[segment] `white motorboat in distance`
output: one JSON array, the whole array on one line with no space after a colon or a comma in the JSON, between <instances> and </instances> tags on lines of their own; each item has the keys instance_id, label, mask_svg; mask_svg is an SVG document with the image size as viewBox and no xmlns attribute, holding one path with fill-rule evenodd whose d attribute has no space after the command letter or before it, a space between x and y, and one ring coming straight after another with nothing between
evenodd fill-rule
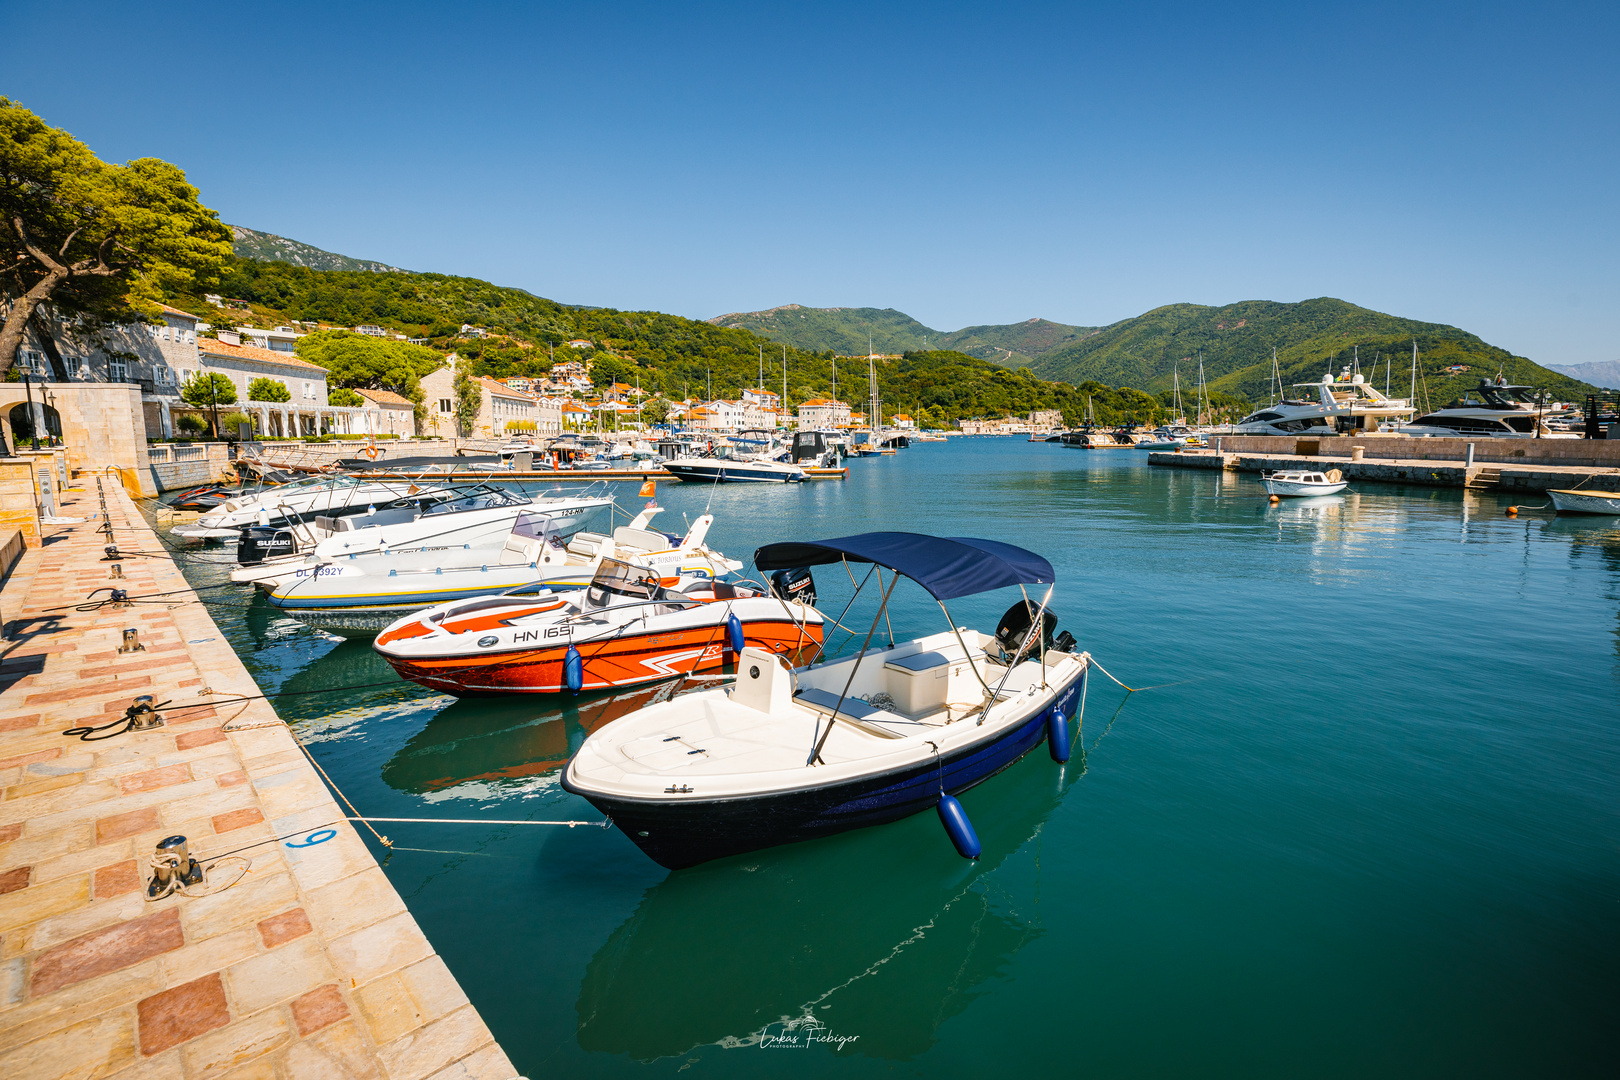
<instances>
[{"instance_id":1,"label":"white motorboat in distance","mask_svg":"<svg viewBox=\"0 0 1620 1080\"><path fill-rule=\"evenodd\" d=\"M1548 491L1557 512L1561 514L1611 515L1620 515L1620 492L1597 490L1553 489Z\"/></svg>"},{"instance_id":2,"label":"white motorboat in distance","mask_svg":"<svg viewBox=\"0 0 1620 1080\"><path fill-rule=\"evenodd\" d=\"M1333 469L1326 472L1302 470L1280 470L1263 474L1262 480L1268 492L1272 495L1284 497L1303 497L1333 495L1345 490L1348 486L1339 469Z\"/></svg>"},{"instance_id":3,"label":"white motorboat in distance","mask_svg":"<svg viewBox=\"0 0 1620 1080\"><path fill-rule=\"evenodd\" d=\"M887 532L816 541L770 544L755 551L757 569L807 575L811 566L867 562L895 571L871 627L876 631L900 575L918 583L938 602L1006 587L1049 586L1038 608L1026 595L1008 611L994 635L952 626L940 633L872 650L870 631L859 655L793 667L767 649L743 648L734 686L686 694L625 716L588 737L565 771L562 787L589 800L653 860L670 869L893 820L938 806L960 852L974 858L978 843L953 796L1004 770L1051 734L1054 757L1066 761L1069 732L1090 662L1067 633L1051 639L1057 619L1045 608L1054 574L1047 560L1013 545L981 539Z\"/></svg>"},{"instance_id":4,"label":"white motorboat in distance","mask_svg":"<svg viewBox=\"0 0 1620 1080\"><path fill-rule=\"evenodd\" d=\"M331 517L324 515L279 526L247 526L238 534L237 567L231 578L238 583L272 581L301 569L342 557L437 548L476 548L501 545L521 515L538 514L557 522L556 531L565 538L582 529L613 501L609 492L534 496L483 484L464 490L455 498L407 496L360 513Z\"/></svg>"}]
</instances>

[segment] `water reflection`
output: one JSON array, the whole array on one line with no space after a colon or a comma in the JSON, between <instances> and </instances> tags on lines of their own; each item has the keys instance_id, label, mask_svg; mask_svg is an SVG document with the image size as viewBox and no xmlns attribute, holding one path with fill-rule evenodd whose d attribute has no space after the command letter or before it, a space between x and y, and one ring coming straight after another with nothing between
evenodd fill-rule
<instances>
[{"instance_id":1,"label":"water reflection","mask_svg":"<svg viewBox=\"0 0 1620 1080\"><path fill-rule=\"evenodd\" d=\"M624 693L599 695L559 705L557 698L490 698L454 700L435 716L382 766L382 779L396 790L417 794L443 793L467 784L478 784L478 791L467 793L481 798L490 795L489 785L511 785L559 771L588 735L612 721L641 708L667 699L681 685L675 681Z\"/></svg>"},{"instance_id":2,"label":"water reflection","mask_svg":"<svg viewBox=\"0 0 1620 1080\"><path fill-rule=\"evenodd\" d=\"M958 859L931 813L885 827L729 859L672 874L647 892L631 917L615 930L589 963L577 1005L579 1046L588 1051L624 1054L642 1062L682 1054L701 1046L745 1047L784 1030L819 1027L834 1035L859 1037L834 1052L890 1059L907 1059L932 1047L940 1024L961 1012L1006 969L1013 955L1044 932L1039 919L1038 833L1077 771L1064 772L1043 754L1033 754L964 799L984 846L985 858L967 865ZM1028 873L1010 872L1013 861L1033 867Z\"/></svg>"}]
</instances>

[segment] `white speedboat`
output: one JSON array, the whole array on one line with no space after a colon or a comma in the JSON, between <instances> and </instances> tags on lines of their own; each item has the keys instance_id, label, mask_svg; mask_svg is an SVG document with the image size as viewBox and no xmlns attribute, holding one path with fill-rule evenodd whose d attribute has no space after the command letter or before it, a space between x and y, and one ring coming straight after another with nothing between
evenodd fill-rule
<instances>
[{"instance_id":1,"label":"white speedboat","mask_svg":"<svg viewBox=\"0 0 1620 1080\"><path fill-rule=\"evenodd\" d=\"M953 795L985 781L1051 736L1054 758L1067 760L1069 732L1090 662L1067 634L1050 638L1057 618L1025 596L1008 611L994 635L951 626L944 632L871 650L872 633L857 656L793 667L769 649L742 648L733 687L690 693L625 716L588 737L565 771L562 787L589 800L650 857L669 869L879 823L938 807L960 852L976 857L977 841ZM877 630L899 575L917 582L938 602L994 589L1053 583L1051 564L1031 552L995 541L904 533L872 533L829 540L766 545L754 554L761 572L868 561L895 571L871 628Z\"/></svg>"},{"instance_id":2,"label":"white speedboat","mask_svg":"<svg viewBox=\"0 0 1620 1080\"><path fill-rule=\"evenodd\" d=\"M1240 420L1230 432L1211 432L1222 434L1328 437L1343 431L1377 431L1381 426L1409 420L1414 411L1408 401L1387 396L1367 383L1363 375L1346 373L1335 379L1330 372L1325 374L1320 382L1293 385L1288 389L1306 392L1262 408Z\"/></svg>"},{"instance_id":3,"label":"white speedboat","mask_svg":"<svg viewBox=\"0 0 1620 1080\"><path fill-rule=\"evenodd\" d=\"M1269 494L1284 497L1299 497L1322 496L1336 494L1346 489L1348 485L1337 468L1325 472L1302 470L1280 470L1263 474L1263 482Z\"/></svg>"},{"instance_id":4,"label":"white speedboat","mask_svg":"<svg viewBox=\"0 0 1620 1080\"><path fill-rule=\"evenodd\" d=\"M433 607L395 622L378 635L373 647L406 679L457 696L503 693L554 693L626 688L715 668L750 648L767 657L820 647L824 618L811 605L720 581L684 579L665 587L657 570L604 557L587 587L570 593L495 597L458 601Z\"/></svg>"},{"instance_id":5,"label":"white speedboat","mask_svg":"<svg viewBox=\"0 0 1620 1080\"><path fill-rule=\"evenodd\" d=\"M364 513L331 517L324 515L280 526L249 526L240 531L237 547L238 568L232 571L232 580L240 583L273 581L304 567L343 557L427 549L483 548L503 543L522 514L537 514L556 521L558 533L566 537L582 529L613 501L610 493L530 497L503 488L482 486L463 490L459 498L444 500L409 496Z\"/></svg>"},{"instance_id":6,"label":"white speedboat","mask_svg":"<svg viewBox=\"0 0 1620 1080\"><path fill-rule=\"evenodd\" d=\"M794 464L741 453L734 447L722 445L716 447L710 456L681 456L664 463L665 470L680 480L694 482L747 482L786 483L803 481L806 476L804 469Z\"/></svg>"},{"instance_id":7,"label":"white speedboat","mask_svg":"<svg viewBox=\"0 0 1620 1080\"><path fill-rule=\"evenodd\" d=\"M1563 514L1620 515L1620 492L1599 490L1553 489L1548 492L1558 513Z\"/></svg>"},{"instance_id":8,"label":"white speedboat","mask_svg":"<svg viewBox=\"0 0 1620 1080\"><path fill-rule=\"evenodd\" d=\"M333 518L364 513L380 504L388 505L402 498L412 498L419 504L454 499L461 489L437 485L421 485L403 481L364 480L342 474L320 474L247 496L229 499L188 525L174 528L173 535L191 539L213 539L236 538L243 528L254 525L277 526L292 524L322 516Z\"/></svg>"},{"instance_id":9,"label":"white speedboat","mask_svg":"<svg viewBox=\"0 0 1620 1080\"><path fill-rule=\"evenodd\" d=\"M742 569L742 564L708 548L704 540L714 517L705 514L696 521L684 539L647 528L659 508L650 507L628 525L617 528L611 537L566 544L558 522L538 512L521 514L501 548L438 549L344 557L301 568L272 582L259 583L271 593L267 602L289 616L322 629L343 634L374 633L399 618L435 604L514 591L529 593L542 589L559 592L587 586L605 559L618 559L652 572L668 588L684 581L709 580Z\"/></svg>"}]
</instances>

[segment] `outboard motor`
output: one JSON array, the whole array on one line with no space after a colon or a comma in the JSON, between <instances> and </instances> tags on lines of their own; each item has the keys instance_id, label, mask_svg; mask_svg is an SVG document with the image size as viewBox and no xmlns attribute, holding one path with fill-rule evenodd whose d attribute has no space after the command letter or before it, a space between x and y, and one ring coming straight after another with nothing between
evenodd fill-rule
<instances>
[{"instance_id":1,"label":"outboard motor","mask_svg":"<svg viewBox=\"0 0 1620 1080\"><path fill-rule=\"evenodd\" d=\"M796 601L814 607L817 599L813 577L809 569L800 567L780 570L771 575L771 593L779 599Z\"/></svg>"},{"instance_id":2,"label":"outboard motor","mask_svg":"<svg viewBox=\"0 0 1620 1080\"><path fill-rule=\"evenodd\" d=\"M258 565L271 557L294 554L298 549L297 540L291 529L257 525L245 527L240 531L237 548L237 563L242 566Z\"/></svg>"},{"instance_id":3,"label":"outboard motor","mask_svg":"<svg viewBox=\"0 0 1620 1080\"><path fill-rule=\"evenodd\" d=\"M995 635L1005 657L1016 659L1037 654L1042 647L1042 637L1045 649L1051 649L1053 644L1053 633L1058 621L1057 616L1050 611L1046 611L1043 616L1043 627L1040 635L1029 634L1035 615L1041 609L1033 601L1021 600L1007 610L998 624ZM1015 657L1015 652L1024 644L1025 637L1029 636L1029 643L1022 653Z\"/></svg>"},{"instance_id":4,"label":"outboard motor","mask_svg":"<svg viewBox=\"0 0 1620 1080\"><path fill-rule=\"evenodd\" d=\"M1066 653L1073 653L1078 642L1069 631L1065 630L1054 639L1049 647L1050 651Z\"/></svg>"}]
</instances>

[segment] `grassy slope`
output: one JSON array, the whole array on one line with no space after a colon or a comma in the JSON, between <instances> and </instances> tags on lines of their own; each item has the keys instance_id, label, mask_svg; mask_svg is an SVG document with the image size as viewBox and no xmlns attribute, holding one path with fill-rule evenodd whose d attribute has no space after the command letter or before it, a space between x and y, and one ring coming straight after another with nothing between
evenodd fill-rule
<instances>
[{"instance_id":1,"label":"grassy slope","mask_svg":"<svg viewBox=\"0 0 1620 1080\"><path fill-rule=\"evenodd\" d=\"M899 353L932 349L954 351L1015 367L1026 366L1046 352L1082 338L1094 330L1035 318L1018 324L972 326L950 333L935 330L894 309L860 308L810 308L795 304L757 312L727 314L710 320L717 325L747 329L759 335L803 349L815 351L830 350L841 355L865 355L870 334L871 349L879 353Z\"/></svg>"},{"instance_id":2,"label":"grassy slope","mask_svg":"<svg viewBox=\"0 0 1620 1080\"><path fill-rule=\"evenodd\" d=\"M1211 388L1266 401L1271 377L1271 350L1276 347L1283 384L1319 380L1326 370L1338 371L1359 347L1362 371L1381 388L1385 381L1384 364L1373 374L1377 357L1393 358L1392 390L1403 397L1410 384L1411 344L1415 339L1419 348L1420 400L1426 383L1428 400L1435 408L1473 388L1481 377L1494 377L1500 369L1510 381L1549 388L1557 397L1574 398L1591 390L1585 384L1516 356L1456 327L1394 317L1327 297L1295 303L1249 301L1218 307L1183 304L1169 305L1104 328L1097 333L1038 357L1029 367L1042 378L1079 382L1088 380L1161 392L1169 388L1178 365L1184 390L1197 379L1198 355L1202 353L1206 378ZM1449 375L1443 369L1456 363L1471 367L1468 373Z\"/></svg>"}]
</instances>

